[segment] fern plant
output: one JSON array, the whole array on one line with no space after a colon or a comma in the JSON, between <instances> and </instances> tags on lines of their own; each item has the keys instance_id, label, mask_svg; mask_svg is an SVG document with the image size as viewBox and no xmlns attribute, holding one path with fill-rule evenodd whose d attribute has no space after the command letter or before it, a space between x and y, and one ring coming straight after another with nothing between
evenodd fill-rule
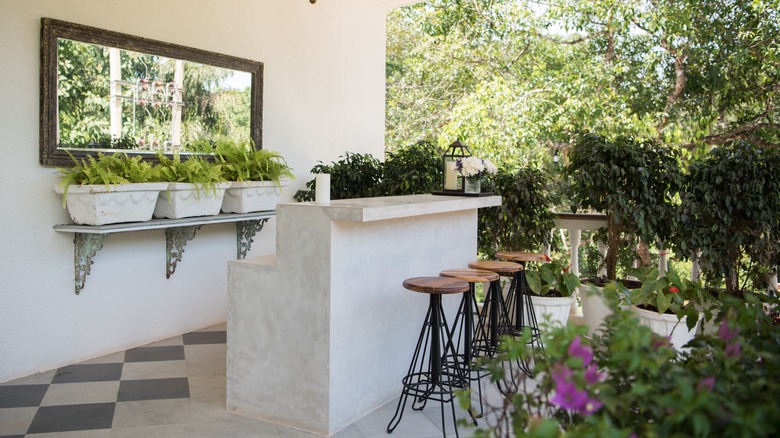
<instances>
[{"instance_id":1,"label":"fern plant","mask_svg":"<svg viewBox=\"0 0 780 438\"><path fill-rule=\"evenodd\" d=\"M192 155L183 161L177 153L170 158L161 153L157 155L159 162L154 168L156 175L159 181L170 182L191 183L197 186L198 194L203 190L217 194L217 184L227 181L222 171L222 167L221 163L209 161L201 157Z\"/></svg>"},{"instance_id":2,"label":"fern plant","mask_svg":"<svg viewBox=\"0 0 780 438\"><path fill-rule=\"evenodd\" d=\"M228 140L223 140L217 143L216 152L219 161L225 178L229 181L272 181L279 185L282 179L294 179L294 173L279 152L260 149L254 149L250 143L241 143Z\"/></svg>"},{"instance_id":3,"label":"fern plant","mask_svg":"<svg viewBox=\"0 0 780 438\"><path fill-rule=\"evenodd\" d=\"M69 154L74 163L73 167L56 169L61 173L59 184L64 188L63 199L63 205L65 207L68 189L72 185L105 185L108 190L113 185L136 183L142 183L158 181L155 168L148 161L143 161L141 156L130 157L124 152L107 155L99 153L97 157L91 155L79 160Z\"/></svg>"}]
</instances>

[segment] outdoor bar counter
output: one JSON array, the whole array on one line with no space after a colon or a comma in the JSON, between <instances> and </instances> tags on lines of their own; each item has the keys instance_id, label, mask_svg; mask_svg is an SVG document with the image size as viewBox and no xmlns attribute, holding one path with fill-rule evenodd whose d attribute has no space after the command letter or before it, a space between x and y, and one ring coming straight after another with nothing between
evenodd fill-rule
<instances>
[{"instance_id":1,"label":"outdoor bar counter","mask_svg":"<svg viewBox=\"0 0 780 438\"><path fill-rule=\"evenodd\" d=\"M500 196L457 196L415 195L333 201L329 204L303 203L279 204L277 208L276 254L228 262L227 410L329 436L401 394L401 379L407 370L428 305L428 296L403 289L404 278L437 275L441 270L466 267L477 255L477 209L500 205ZM453 318L461 297L444 297L448 318Z\"/></svg>"}]
</instances>

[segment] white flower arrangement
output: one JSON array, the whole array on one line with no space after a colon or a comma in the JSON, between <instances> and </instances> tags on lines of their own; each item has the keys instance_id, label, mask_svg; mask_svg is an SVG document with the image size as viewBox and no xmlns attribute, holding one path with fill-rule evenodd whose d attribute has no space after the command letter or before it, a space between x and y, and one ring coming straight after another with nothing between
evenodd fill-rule
<instances>
[{"instance_id":1,"label":"white flower arrangement","mask_svg":"<svg viewBox=\"0 0 780 438\"><path fill-rule=\"evenodd\" d=\"M456 169L461 176L468 178L477 177L481 177L486 174L492 174L496 172L497 168L491 161L471 156L466 158L456 160Z\"/></svg>"}]
</instances>

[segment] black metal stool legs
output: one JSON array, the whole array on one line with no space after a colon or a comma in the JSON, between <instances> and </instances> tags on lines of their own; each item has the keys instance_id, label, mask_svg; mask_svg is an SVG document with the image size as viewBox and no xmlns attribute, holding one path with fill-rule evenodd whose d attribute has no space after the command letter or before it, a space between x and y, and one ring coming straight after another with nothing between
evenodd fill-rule
<instances>
[{"instance_id":1,"label":"black metal stool legs","mask_svg":"<svg viewBox=\"0 0 780 438\"><path fill-rule=\"evenodd\" d=\"M513 316L513 330L516 337L522 336L524 329L530 330L530 337L527 343L533 348L544 350L541 334L530 294L525 272L525 262L517 262L522 265L524 269L516 273L512 278L507 296L508 309L509 314ZM526 375L533 377L530 367L524 360L519 359L518 364Z\"/></svg>"},{"instance_id":2,"label":"black metal stool legs","mask_svg":"<svg viewBox=\"0 0 780 438\"><path fill-rule=\"evenodd\" d=\"M457 352L457 357L450 357L446 359L459 362L464 374L465 389L471 389L473 380L477 382L477 394L479 402L479 410L476 414L470 411L472 418L480 418L484 412L480 379L489 373L485 370L478 368L473 362L474 358L479 356L479 352L475 347L474 341L477 336L478 326L482 325L481 319L477 309L474 283L470 283L470 290L464 293L452 329L450 336L454 341ZM477 425L476 419L473 424Z\"/></svg>"},{"instance_id":3,"label":"black metal stool legs","mask_svg":"<svg viewBox=\"0 0 780 438\"><path fill-rule=\"evenodd\" d=\"M501 291L500 280L491 282L488 290L479 320L474 341L475 355L494 358L499 352L501 343L501 336L513 336L514 332L507 306ZM505 378L497 383L499 391L506 396L512 393L517 386L514 377L512 362L503 362Z\"/></svg>"},{"instance_id":4,"label":"black metal stool legs","mask_svg":"<svg viewBox=\"0 0 780 438\"><path fill-rule=\"evenodd\" d=\"M456 438L458 435L457 422L455 417L454 396L453 389L466 387L466 377L458 361L447 361L446 357L457 357L450 330L443 311L441 294L431 294L429 308L419 336L414 355L406 376L402 380L403 389L394 415L387 427L387 432L391 434L400 422L409 396L413 397L412 409L421 410L428 400L439 401L442 409L442 430L445 437L447 436L445 421L444 404L449 402L451 409Z\"/></svg>"}]
</instances>

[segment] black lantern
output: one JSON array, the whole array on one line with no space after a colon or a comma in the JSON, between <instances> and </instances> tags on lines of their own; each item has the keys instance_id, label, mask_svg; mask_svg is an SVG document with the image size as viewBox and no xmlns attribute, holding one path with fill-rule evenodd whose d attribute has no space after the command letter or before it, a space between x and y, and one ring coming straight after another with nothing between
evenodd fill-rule
<instances>
[{"instance_id":1,"label":"black lantern","mask_svg":"<svg viewBox=\"0 0 780 438\"><path fill-rule=\"evenodd\" d=\"M464 192L464 177L459 174L457 167L457 161L472 156L468 148L457 140L449 146L443 157L443 188L444 192Z\"/></svg>"},{"instance_id":2,"label":"black lantern","mask_svg":"<svg viewBox=\"0 0 780 438\"><path fill-rule=\"evenodd\" d=\"M553 159L553 164L556 166L558 166L559 162L559 154L557 148L554 152L552 159Z\"/></svg>"}]
</instances>

